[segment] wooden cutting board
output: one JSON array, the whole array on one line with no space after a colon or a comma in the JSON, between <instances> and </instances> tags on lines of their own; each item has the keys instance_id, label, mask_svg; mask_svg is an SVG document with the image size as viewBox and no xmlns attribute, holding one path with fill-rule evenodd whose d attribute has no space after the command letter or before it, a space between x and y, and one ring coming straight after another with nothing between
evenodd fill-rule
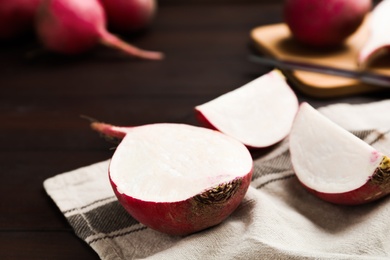
<instances>
[{"instance_id":1,"label":"wooden cutting board","mask_svg":"<svg viewBox=\"0 0 390 260\"><path fill-rule=\"evenodd\" d=\"M369 16L365 21L358 31L350 37L342 47L330 50L318 50L302 46L293 40L287 25L283 23L261 26L253 29L250 34L251 38L260 52L267 56L295 61L300 61L346 69L358 69L356 62L358 52L368 37L368 28ZM326 98L365 93L383 89L378 87L362 83L356 80L342 77L302 71L282 71L292 84L305 94L316 97ZM379 59L371 65L369 71L390 75L390 60L388 55Z\"/></svg>"}]
</instances>

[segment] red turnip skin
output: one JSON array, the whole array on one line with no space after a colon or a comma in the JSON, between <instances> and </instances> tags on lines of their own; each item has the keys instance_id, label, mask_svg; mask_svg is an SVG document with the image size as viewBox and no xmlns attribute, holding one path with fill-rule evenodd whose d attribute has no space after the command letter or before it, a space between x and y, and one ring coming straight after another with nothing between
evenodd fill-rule
<instances>
[{"instance_id":1,"label":"red turnip skin","mask_svg":"<svg viewBox=\"0 0 390 260\"><path fill-rule=\"evenodd\" d=\"M368 203L379 199L390 194L390 158L375 149L349 132L334 123L328 119L306 103L302 103L298 112L291 131L289 140L292 165L300 183L310 192L316 196L324 200L335 204L348 205L358 205Z\"/></svg>"},{"instance_id":2,"label":"red turnip skin","mask_svg":"<svg viewBox=\"0 0 390 260\"><path fill-rule=\"evenodd\" d=\"M358 56L358 63L359 67L363 68L369 65L369 63L378 57L389 52L390 46L390 1L386 0L383 0L375 7L371 14L369 22L369 35L367 40L363 46L360 50Z\"/></svg>"},{"instance_id":3,"label":"red turnip skin","mask_svg":"<svg viewBox=\"0 0 390 260\"><path fill-rule=\"evenodd\" d=\"M42 0L0 0L0 39L6 39L4 40L13 39L22 36L28 33L33 32L33 27L35 14L41 1Z\"/></svg>"},{"instance_id":4,"label":"red turnip skin","mask_svg":"<svg viewBox=\"0 0 390 260\"><path fill-rule=\"evenodd\" d=\"M218 186L209 189L195 196L183 201L165 203L144 201L119 193L115 183L110 179L111 184L116 195L119 201L130 214L141 223L157 231L171 235L182 236L188 235L208 228L219 224L225 220L239 205L243 199L250 184L252 176L252 171L242 178L235 179L228 183L222 183Z\"/></svg>"},{"instance_id":5,"label":"red turnip skin","mask_svg":"<svg viewBox=\"0 0 390 260\"><path fill-rule=\"evenodd\" d=\"M109 173L110 182L114 192L122 206L137 220L141 223L157 231L171 235L180 236L185 236L208 228L219 224L227 218L239 205L243 199L251 182L253 170L253 163L249 151L246 150L244 146L234 139L215 131L204 129L206 128L192 127L202 129L201 131L211 132L218 135L212 138L214 141L217 136L223 136L247 151L247 158L246 162L250 162L250 167L245 167L248 171L244 175L233 178L226 182L222 181L217 185L210 187L195 195L183 200L163 202L156 202L133 197L120 190L121 190L112 178L112 168L113 160L110 164ZM127 134L131 136L131 132L138 127L120 127L94 121L91 125L92 129L106 136L120 139L125 138ZM217 176L211 176L208 178L220 178ZM182 160L174 163L183 164ZM166 135L158 137L163 139ZM168 157L171 155L168 151ZM222 171L218 174L224 174Z\"/></svg>"},{"instance_id":6,"label":"red turnip skin","mask_svg":"<svg viewBox=\"0 0 390 260\"><path fill-rule=\"evenodd\" d=\"M340 45L351 35L357 30L362 23L366 14L372 9L372 0L285 0L283 12L284 19L290 30L294 38L301 43L306 45L320 48L333 47Z\"/></svg>"},{"instance_id":7,"label":"red turnip skin","mask_svg":"<svg viewBox=\"0 0 390 260\"><path fill-rule=\"evenodd\" d=\"M303 186L311 193L317 197L329 202L336 204L345 205L359 205L364 204L375 201L390 194L390 159L386 156L382 161L379 168L375 170L375 171L372 175L363 186L351 191L340 193L327 193L319 192L306 186L302 183Z\"/></svg>"},{"instance_id":8,"label":"red turnip skin","mask_svg":"<svg viewBox=\"0 0 390 260\"><path fill-rule=\"evenodd\" d=\"M106 19L104 11L98 0L43 0L37 14L36 25L36 30L39 37L45 47L49 50L63 54L77 54L85 52L91 49L99 43L118 49L129 55L139 58L144 59L158 60L163 58L163 54L159 52L145 51L129 44L123 41L106 30Z\"/></svg>"},{"instance_id":9,"label":"red turnip skin","mask_svg":"<svg viewBox=\"0 0 390 260\"><path fill-rule=\"evenodd\" d=\"M111 30L123 34L128 34L136 32L145 29L150 26L155 16L157 9L157 4L156 0L100 0L103 6L107 16L108 25Z\"/></svg>"}]
</instances>

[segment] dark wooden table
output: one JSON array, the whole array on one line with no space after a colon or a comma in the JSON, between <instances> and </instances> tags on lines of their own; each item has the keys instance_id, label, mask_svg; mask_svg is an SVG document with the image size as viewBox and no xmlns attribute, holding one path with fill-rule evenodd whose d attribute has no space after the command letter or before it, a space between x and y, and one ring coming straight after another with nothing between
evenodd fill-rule
<instances>
[{"instance_id":1,"label":"dark wooden table","mask_svg":"<svg viewBox=\"0 0 390 260\"><path fill-rule=\"evenodd\" d=\"M198 125L192 112L195 106L242 85L271 70L248 62L247 57L252 51L248 33L253 27L282 21L280 1L161 1L156 19L152 27L147 33L126 39L143 48L163 51L166 55L166 60L154 62L129 59L116 51L100 47L88 54L78 57L63 57L40 51L40 46L35 39L29 38L17 43L1 43L0 48L0 253L0 259L98 259L97 254L77 237L54 203L46 194L42 184L44 180L57 174L110 158L112 154L111 146L90 129L88 121L81 117L84 115L118 125L135 125L159 122L178 122ZM315 107L338 102L361 103L390 97L385 93L321 100L305 96L297 91L300 101L307 100Z\"/></svg>"}]
</instances>

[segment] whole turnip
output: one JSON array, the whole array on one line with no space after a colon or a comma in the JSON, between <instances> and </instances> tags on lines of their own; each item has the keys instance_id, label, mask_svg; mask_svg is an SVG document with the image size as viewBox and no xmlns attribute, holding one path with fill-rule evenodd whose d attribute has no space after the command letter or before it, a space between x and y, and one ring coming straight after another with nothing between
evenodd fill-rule
<instances>
[{"instance_id":1,"label":"whole turnip","mask_svg":"<svg viewBox=\"0 0 390 260\"><path fill-rule=\"evenodd\" d=\"M294 38L301 43L311 46L320 47L327 47L340 45L351 35L357 30L362 23L366 14L372 9L372 0L285 0L283 10L284 20L288 26Z\"/></svg>"},{"instance_id":2,"label":"whole turnip","mask_svg":"<svg viewBox=\"0 0 390 260\"><path fill-rule=\"evenodd\" d=\"M125 42L116 36L107 31L106 26L106 16L103 8L98 0L43 0L36 16L36 29L39 39L48 50L64 54L77 54L85 52L89 50L100 43L120 50L129 55L139 58L157 60L163 58L163 54L159 52L149 51L138 48Z\"/></svg>"},{"instance_id":3,"label":"whole turnip","mask_svg":"<svg viewBox=\"0 0 390 260\"><path fill-rule=\"evenodd\" d=\"M108 25L110 29L116 32L126 34L132 33L148 28L152 22L155 16L157 9L157 0L100 0L100 1L104 8L107 18Z\"/></svg>"},{"instance_id":4,"label":"whole turnip","mask_svg":"<svg viewBox=\"0 0 390 260\"><path fill-rule=\"evenodd\" d=\"M33 31L33 23L35 14L41 0L0 0L0 39L12 39Z\"/></svg>"}]
</instances>

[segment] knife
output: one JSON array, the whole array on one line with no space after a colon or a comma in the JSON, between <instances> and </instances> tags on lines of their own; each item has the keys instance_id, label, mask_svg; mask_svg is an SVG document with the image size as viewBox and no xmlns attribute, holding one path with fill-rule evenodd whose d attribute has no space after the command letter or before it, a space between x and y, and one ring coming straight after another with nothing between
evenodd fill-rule
<instances>
[{"instance_id":1,"label":"knife","mask_svg":"<svg viewBox=\"0 0 390 260\"><path fill-rule=\"evenodd\" d=\"M250 61L260 64L265 65L276 67L280 69L293 70L299 70L319 73L349 78L356 79L362 82L378 86L386 87L390 87L390 76L385 75L376 73L361 71L356 71L352 70L344 69L321 65L302 62L298 62L294 61L269 58L256 55L251 55L249 58Z\"/></svg>"}]
</instances>

